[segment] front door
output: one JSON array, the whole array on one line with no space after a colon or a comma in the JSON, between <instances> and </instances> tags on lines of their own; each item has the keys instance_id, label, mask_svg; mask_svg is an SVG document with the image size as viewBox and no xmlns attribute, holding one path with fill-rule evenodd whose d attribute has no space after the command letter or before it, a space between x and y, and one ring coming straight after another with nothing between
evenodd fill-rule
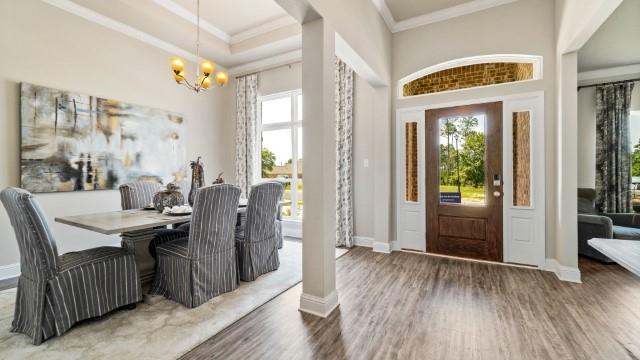
<instances>
[{"instance_id":1,"label":"front door","mask_svg":"<svg viewBox=\"0 0 640 360\"><path fill-rule=\"evenodd\" d=\"M425 116L426 182L427 252L493 261L502 261L503 228L502 223L502 102L487 103L431 110L427 110Z\"/></svg>"}]
</instances>

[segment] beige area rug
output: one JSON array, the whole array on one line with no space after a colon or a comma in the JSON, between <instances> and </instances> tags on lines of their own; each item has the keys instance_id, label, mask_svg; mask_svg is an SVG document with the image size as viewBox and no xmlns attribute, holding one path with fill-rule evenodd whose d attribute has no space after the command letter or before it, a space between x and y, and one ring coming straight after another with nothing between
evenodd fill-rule
<instances>
[{"instance_id":1,"label":"beige area rug","mask_svg":"<svg viewBox=\"0 0 640 360\"><path fill-rule=\"evenodd\" d=\"M195 309L189 309L159 296L145 296L144 302L139 304L135 310L116 311L100 319L87 321L77 325L61 337L54 337L37 346L32 345L29 337L9 332L13 315L16 290L12 289L0 292L0 359L115 359L175 359L182 355L252 311L301 281L302 275L302 243L295 241L286 241L280 253L281 266L278 270L262 276L255 281L248 283L242 282L237 290L217 297ZM345 253L346 249L336 249L337 258Z\"/></svg>"}]
</instances>

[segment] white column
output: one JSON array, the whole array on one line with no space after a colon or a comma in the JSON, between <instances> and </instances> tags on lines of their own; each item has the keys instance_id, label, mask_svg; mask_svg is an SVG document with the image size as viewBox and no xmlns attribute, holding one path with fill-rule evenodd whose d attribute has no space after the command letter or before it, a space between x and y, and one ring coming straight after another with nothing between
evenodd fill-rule
<instances>
[{"instance_id":1,"label":"white column","mask_svg":"<svg viewBox=\"0 0 640 360\"><path fill-rule=\"evenodd\" d=\"M302 24L302 52L303 56L302 71L303 112L304 126L303 136L304 168L304 190L303 195L305 207L303 226L303 292L300 299L300 311L324 317L330 314L339 304L335 284L336 194L336 158L334 81L335 33L322 18Z\"/></svg>"},{"instance_id":2,"label":"white column","mask_svg":"<svg viewBox=\"0 0 640 360\"><path fill-rule=\"evenodd\" d=\"M577 241L577 128L577 51L558 56L558 84L557 89L558 93L557 148L557 209L555 238L556 244L556 258L562 267L559 275L563 280L580 281L580 274L578 270Z\"/></svg>"}]
</instances>

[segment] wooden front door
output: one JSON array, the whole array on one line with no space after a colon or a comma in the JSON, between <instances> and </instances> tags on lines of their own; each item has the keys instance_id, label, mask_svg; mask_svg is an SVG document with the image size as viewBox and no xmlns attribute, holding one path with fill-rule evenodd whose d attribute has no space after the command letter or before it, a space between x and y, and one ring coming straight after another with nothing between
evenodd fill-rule
<instances>
[{"instance_id":1,"label":"wooden front door","mask_svg":"<svg viewBox=\"0 0 640 360\"><path fill-rule=\"evenodd\" d=\"M426 184L427 252L494 261L502 261L503 228L502 219L502 102L497 102L431 110L426 111L425 131L426 169Z\"/></svg>"}]
</instances>

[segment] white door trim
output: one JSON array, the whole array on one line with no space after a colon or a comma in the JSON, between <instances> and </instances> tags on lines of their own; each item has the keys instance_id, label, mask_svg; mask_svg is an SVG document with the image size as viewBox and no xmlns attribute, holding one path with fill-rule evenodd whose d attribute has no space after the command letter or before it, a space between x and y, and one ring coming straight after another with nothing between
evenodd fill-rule
<instances>
[{"instance_id":1,"label":"white door trim","mask_svg":"<svg viewBox=\"0 0 640 360\"><path fill-rule=\"evenodd\" d=\"M424 114L426 110L493 102L503 102L503 112L508 103L530 99L537 101L539 107L537 113L541 116L536 116L536 122L539 126L535 130L541 139L532 139L533 153L537 173L531 173L539 180L532 180L532 186L539 186L532 188L535 198L535 212L541 214L541 226L536 234L536 252L535 263L529 263L542 269L545 265L546 237L544 225L545 215L544 170L545 166L544 149L544 125L545 121L544 106L544 90L532 92L463 100L440 103L432 103L415 106L396 108L396 172L395 176L396 182L397 205L396 210L396 234L399 247L411 249L402 233L404 229L403 222L406 216L404 209L404 133L402 126L407 120L407 115L416 114L422 111L422 129L424 129ZM423 169L419 174L420 204L419 202L421 216L419 216L417 225L419 229L424 229L426 238L426 205L423 199L424 193L424 167L425 151L423 143L419 148L419 169ZM503 205L503 232L505 232L507 216L511 216L512 205ZM507 243L509 238L504 233L503 240L503 261L511 263L511 259L507 256ZM503 153L503 179L508 169L505 165L505 158L513 153ZM512 141L511 135L503 131L503 144ZM503 114L503 126L508 117ZM423 241L425 248L416 250L426 251L426 241ZM540 216L536 216L539 225ZM511 201L504 197L503 201ZM507 164L512 164L512 158Z\"/></svg>"}]
</instances>

